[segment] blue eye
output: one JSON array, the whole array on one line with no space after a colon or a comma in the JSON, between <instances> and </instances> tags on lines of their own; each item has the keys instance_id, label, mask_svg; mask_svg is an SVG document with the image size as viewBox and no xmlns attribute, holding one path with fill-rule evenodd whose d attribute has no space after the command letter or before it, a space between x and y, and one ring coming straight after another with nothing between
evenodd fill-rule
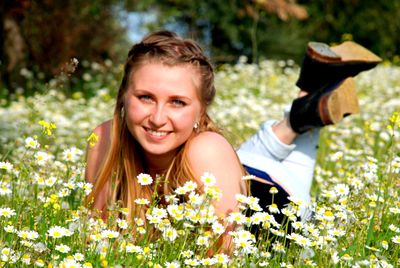
<instances>
[{"instance_id":1,"label":"blue eye","mask_svg":"<svg viewBox=\"0 0 400 268\"><path fill-rule=\"evenodd\" d=\"M172 102L174 106L178 107L182 107L186 105L186 104L185 102L178 99L174 100Z\"/></svg>"},{"instance_id":2,"label":"blue eye","mask_svg":"<svg viewBox=\"0 0 400 268\"><path fill-rule=\"evenodd\" d=\"M142 96L138 96L138 99L143 101L146 102L150 102L152 100L151 96L147 95L140 95Z\"/></svg>"}]
</instances>

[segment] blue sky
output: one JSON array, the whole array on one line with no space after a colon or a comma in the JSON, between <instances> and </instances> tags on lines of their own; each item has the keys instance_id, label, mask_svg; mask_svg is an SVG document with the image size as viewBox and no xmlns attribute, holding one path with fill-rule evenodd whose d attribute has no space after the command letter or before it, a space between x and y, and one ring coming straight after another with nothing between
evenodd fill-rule
<instances>
[{"instance_id":1,"label":"blue sky","mask_svg":"<svg viewBox=\"0 0 400 268\"><path fill-rule=\"evenodd\" d=\"M130 12L124 15L126 15L126 20L128 32L129 39L133 42L139 42L147 33L148 35L148 30L143 26L147 23L152 22L156 20L156 14L140 12Z\"/></svg>"}]
</instances>

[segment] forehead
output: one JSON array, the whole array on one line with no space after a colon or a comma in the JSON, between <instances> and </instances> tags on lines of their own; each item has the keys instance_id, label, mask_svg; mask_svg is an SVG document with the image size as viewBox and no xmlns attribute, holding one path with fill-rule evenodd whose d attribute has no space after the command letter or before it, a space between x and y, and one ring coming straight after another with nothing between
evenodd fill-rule
<instances>
[{"instance_id":1,"label":"forehead","mask_svg":"<svg viewBox=\"0 0 400 268\"><path fill-rule=\"evenodd\" d=\"M170 66L160 63L155 62L153 63L148 63L141 66L131 74L129 84L130 84L129 88L136 90L143 90L182 95L199 95L199 82L200 78L199 71L191 65L185 64L174 66Z\"/></svg>"}]
</instances>

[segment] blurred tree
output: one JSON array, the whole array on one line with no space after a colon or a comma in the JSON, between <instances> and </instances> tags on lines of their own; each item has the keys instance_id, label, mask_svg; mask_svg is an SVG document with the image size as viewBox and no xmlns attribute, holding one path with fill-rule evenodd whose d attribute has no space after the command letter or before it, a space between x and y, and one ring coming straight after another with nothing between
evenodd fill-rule
<instances>
[{"instance_id":1,"label":"blurred tree","mask_svg":"<svg viewBox=\"0 0 400 268\"><path fill-rule=\"evenodd\" d=\"M307 42L312 40L330 43L339 42L344 39L353 39L374 51L382 57L390 59L400 54L400 19L400 1L374 0L231 0L224 1L216 0L201 1L187 0L89 0L85 1L73 0L0 0L0 95L2 84L11 93L24 82L18 71L23 67L43 73L44 78L49 78L60 71L64 63L75 57L81 60L96 61L121 55L119 48L123 48L123 54L126 54L127 36L123 25L121 14L131 11L156 14L158 20L148 26L150 30L164 28L176 31L201 41L216 63L236 61L239 55L246 55L253 63L263 58L291 58L299 62Z\"/></svg>"},{"instance_id":2,"label":"blurred tree","mask_svg":"<svg viewBox=\"0 0 400 268\"><path fill-rule=\"evenodd\" d=\"M159 20L154 24L149 26L151 30L161 27L182 29L187 35L202 41L211 53L215 62L231 62L236 60L239 55L246 55L253 61L257 61L258 57L267 55L274 50L273 44L280 44L272 42L270 33L275 32L275 38L285 40L286 46L280 46L288 56L294 56L292 46L287 46L291 42L295 43L302 39L289 29L284 32L279 23L283 21L290 24L297 23L292 21L306 19L308 15L305 9L293 0L237 0L221 1L217 0L201 1L175 0L138 0L128 3L126 7L130 8L129 4L133 4L135 8L144 11L152 10L157 13Z\"/></svg>"},{"instance_id":3,"label":"blurred tree","mask_svg":"<svg viewBox=\"0 0 400 268\"><path fill-rule=\"evenodd\" d=\"M19 76L17 75L21 67L26 67L31 70L39 70L45 77L49 78L61 71L63 65L74 57L79 60L98 61L117 56L116 45L121 43L126 37L126 32L119 20L117 6L122 2L118 0L90 0L86 1L72 0L67 1L61 0L43 0L39 1L23 0L2 0L0 4L2 29L1 34L3 35L2 42L3 51L1 57L1 63L2 81L11 93L18 85Z\"/></svg>"},{"instance_id":4,"label":"blurred tree","mask_svg":"<svg viewBox=\"0 0 400 268\"><path fill-rule=\"evenodd\" d=\"M203 42L203 46L207 47L216 62L231 62L236 60L239 55L247 55L251 61L256 61L260 58L291 58L299 62L304 52L307 42L311 40L332 43L337 43L344 40L353 39L385 58L391 59L400 53L400 19L400 1L373 0L236 0L220 1L216 0L202 1L180 0L126 0L126 9L132 10L131 4L136 10L156 12L159 21L148 26L151 31L162 27L174 30L178 30Z\"/></svg>"},{"instance_id":5,"label":"blurred tree","mask_svg":"<svg viewBox=\"0 0 400 268\"><path fill-rule=\"evenodd\" d=\"M391 59L396 55L400 55L400 0L391 1L383 0L299 0L299 2L307 6L311 18L301 26L304 32L310 39L323 41L329 43L338 42L344 39L351 39L362 44L381 56L385 58Z\"/></svg>"},{"instance_id":6,"label":"blurred tree","mask_svg":"<svg viewBox=\"0 0 400 268\"><path fill-rule=\"evenodd\" d=\"M25 43L20 30L19 24L23 16L24 10L29 6L29 0L13 1L5 0L0 2L0 74L1 82L13 93L14 89L11 85L12 71L23 66L24 57Z\"/></svg>"}]
</instances>

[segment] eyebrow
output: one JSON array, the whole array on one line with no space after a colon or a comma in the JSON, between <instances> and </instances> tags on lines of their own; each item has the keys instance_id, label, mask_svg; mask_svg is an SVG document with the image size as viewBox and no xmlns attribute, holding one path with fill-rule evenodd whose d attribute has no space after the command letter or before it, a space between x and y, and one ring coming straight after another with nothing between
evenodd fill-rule
<instances>
[{"instance_id":1,"label":"eyebrow","mask_svg":"<svg viewBox=\"0 0 400 268\"><path fill-rule=\"evenodd\" d=\"M140 94L146 94L151 95L153 96L154 94L148 90L144 89L140 89L134 88L133 89L134 92L138 92ZM191 100L191 98L183 95L173 95L168 97L171 99L180 99Z\"/></svg>"},{"instance_id":2,"label":"eyebrow","mask_svg":"<svg viewBox=\"0 0 400 268\"><path fill-rule=\"evenodd\" d=\"M178 95L172 95L174 96L170 96L170 98L175 99L186 99L190 100L192 99L186 96Z\"/></svg>"}]
</instances>

